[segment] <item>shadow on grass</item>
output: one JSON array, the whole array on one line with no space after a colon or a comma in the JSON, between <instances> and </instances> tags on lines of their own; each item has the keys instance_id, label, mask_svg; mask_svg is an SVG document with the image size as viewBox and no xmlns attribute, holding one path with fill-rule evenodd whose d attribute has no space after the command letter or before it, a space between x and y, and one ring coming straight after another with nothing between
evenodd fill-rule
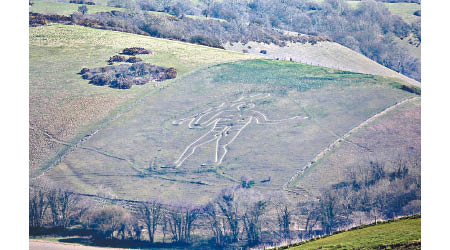
<instances>
[{"instance_id":1,"label":"shadow on grass","mask_svg":"<svg viewBox=\"0 0 450 250\"><path fill-rule=\"evenodd\" d=\"M70 237L72 238L61 239L57 241L64 243L71 243L83 245L88 246L107 247L116 248L141 249L155 249L153 248L162 249L191 249L191 246L187 244L162 243L151 243L147 241L130 240L108 239L97 239L90 237Z\"/></svg>"}]
</instances>

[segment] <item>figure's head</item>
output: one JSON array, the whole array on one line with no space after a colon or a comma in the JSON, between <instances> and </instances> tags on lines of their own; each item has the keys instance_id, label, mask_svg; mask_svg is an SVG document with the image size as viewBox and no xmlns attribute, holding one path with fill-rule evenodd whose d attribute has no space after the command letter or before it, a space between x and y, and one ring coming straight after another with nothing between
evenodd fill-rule
<instances>
[{"instance_id":1,"label":"figure's head","mask_svg":"<svg viewBox=\"0 0 450 250\"><path fill-rule=\"evenodd\" d=\"M258 94L252 95L242 96L238 99L232 102L232 103L231 107L235 107L239 110L242 111L254 108L255 106L255 101L258 100L262 99L267 98L271 95L267 93L266 94L260 93Z\"/></svg>"},{"instance_id":2,"label":"figure's head","mask_svg":"<svg viewBox=\"0 0 450 250\"><path fill-rule=\"evenodd\" d=\"M245 110L254 108L255 106L256 105L252 102L245 102L237 106L237 109L241 111L245 111Z\"/></svg>"}]
</instances>

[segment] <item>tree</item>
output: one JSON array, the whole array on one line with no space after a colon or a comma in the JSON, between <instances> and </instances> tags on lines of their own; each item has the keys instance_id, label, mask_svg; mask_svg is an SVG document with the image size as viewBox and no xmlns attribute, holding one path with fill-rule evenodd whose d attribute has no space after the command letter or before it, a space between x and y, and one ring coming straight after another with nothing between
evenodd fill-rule
<instances>
[{"instance_id":1,"label":"tree","mask_svg":"<svg viewBox=\"0 0 450 250\"><path fill-rule=\"evenodd\" d=\"M211 10L213 5L215 1L213 0L199 0L205 5L205 9L202 12L202 14L206 17L210 16Z\"/></svg>"},{"instance_id":2,"label":"tree","mask_svg":"<svg viewBox=\"0 0 450 250\"><path fill-rule=\"evenodd\" d=\"M85 15L88 11L88 9L86 5L83 5L78 7L78 12L79 12L83 15Z\"/></svg>"},{"instance_id":3,"label":"tree","mask_svg":"<svg viewBox=\"0 0 450 250\"><path fill-rule=\"evenodd\" d=\"M162 208L162 204L156 201L153 201L141 204L138 208L138 216L141 221L143 221L147 228L148 233L150 242L153 243L154 241L155 234L159 223L160 223L162 217L162 213L161 208Z\"/></svg>"},{"instance_id":4,"label":"tree","mask_svg":"<svg viewBox=\"0 0 450 250\"><path fill-rule=\"evenodd\" d=\"M127 211L121 207L115 206L107 206L93 211L89 220L90 223L89 228L96 230L101 235L96 235L105 238L113 238L115 233L119 234L119 231L123 228L124 222L127 216Z\"/></svg>"},{"instance_id":5,"label":"tree","mask_svg":"<svg viewBox=\"0 0 450 250\"><path fill-rule=\"evenodd\" d=\"M190 241L191 234L194 228L194 222L197 220L201 210L195 207L182 205L183 206L176 206L168 212L168 221L170 232L172 236L172 240L177 243L189 243Z\"/></svg>"},{"instance_id":6,"label":"tree","mask_svg":"<svg viewBox=\"0 0 450 250\"><path fill-rule=\"evenodd\" d=\"M279 232L282 238L285 239L289 239L290 237L290 232L291 216L291 212L288 207L288 204L279 204L276 208L277 216L277 220L279 228Z\"/></svg>"},{"instance_id":7,"label":"tree","mask_svg":"<svg viewBox=\"0 0 450 250\"><path fill-rule=\"evenodd\" d=\"M215 242L216 245L220 246L224 246L226 242L225 220L226 219L221 216L220 211L217 204L213 202L211 202L206 205L203 209L203 213L205 214L208 221L208 225L213 233Z\"/></svg>"},{"instance_id":8,"label":"tree","mask_svg":"<svg viewBox=\"0 0 450 250\"><path fill-rule=\"evenodd\" d=\"M227 237L233 242L237 242L240 231L239 226L240 215L239 217L240 206L238 201L235 196L235 189L228 188L223 190L218 197L215 202L220 209L221 212L226 219L225 222L226 225L224 230Z\"/></svg>"},{"instance_id":9,"label":"tree","mask_svg":"<svg viewBox=\"0 0 450 250\"><path fill-rule=\"evenodd\" d=\"M30 196L29 203L29 226L33 228L42 227L44 224L45 215L48 207L48 204L46 200L46 193L44 189L40 187L33 187L30 191L29 198Z\"/></svg>"},{"instance_id":10,"label":"tree","mask_svg":"<svg viewBox=\"0 0 450 250\"><path fill-rule=\"evenodd\" d=\"M257 200L255 201L251 201L247 204L246 209L242 217L244 228L247 234L248 245L255 245L259 243L261 238L261 217L265 211L267 206L267 202L263 200Z\"/></svg>"},{"instance_id":11,"label":"tree","mask_svg":"<svg viewBox=\"0 0 450 250\"><path fill-rule=\"evenodd\" d=\"M66 191L61 189L53 189L48 192L47 195L48 207L49 205L53 226L58 227L62 227L64 228L70 226L70 220L72 216L75 212L75 208L78 202L78 198L71 192Z\"/></svg>"}]
</instances>

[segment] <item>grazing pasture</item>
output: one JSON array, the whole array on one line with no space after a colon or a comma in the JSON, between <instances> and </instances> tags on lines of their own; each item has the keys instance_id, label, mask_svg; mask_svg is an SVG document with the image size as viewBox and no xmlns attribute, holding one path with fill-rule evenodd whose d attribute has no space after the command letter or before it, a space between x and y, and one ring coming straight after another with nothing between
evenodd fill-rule
<instances>
[{"instance_id":1,"label":"grazing pasture","mask_svg":"<svg viewBox=\"0 0 450 250\"><path fill-rule=\"evenodd\" d=\"M54 163L68 150L67 146L58 142L75 143L127 108L139 99L157 89L154 83L134 87L128 90L123 90L91 85L78 74L82 68L104 67L108 58L121 52L124 48L133 47L144 47L155 52L151 55L138 55L144 62L166 67L174 67L180 77L193 70L210 65L237 60L257 58L254 56L196 45L132 34L84 27L58 24L52 24L39 27L30 27L29 37L30 65L30 161L30 177L37 176Z\"/></svg>"},{"instance_id":2,"label":"grazing pasture","mask_svg":"<svg viewBox=\"0 0 450 250\"><path fill-rule=\"evenodd\" d=\"M68 3L53 1L37 0L33 0L33 6L30 6L29 11L32 12L46 14L53 14L64 15L68 16L73 13L78 12L78 7L83 6L80 4L76 4ZM92 14L98 12L105 12L115 10L122 10L124 9L106 6L98 5L87 5L88 9L87 14Z\"/></svg>"},{"instance_id":3,"label":"grazing pasture","mask_svg":"<svg viewBox=\"0 0 450 250\"><path fill-rule=\"evenodd\" d=\"M313 45L310 43L295 43L289 42L283 47L273 44L268 44L253 42L249 42L245 44L237 43L231 44L229 43L224 46L226 49L238 52L242 52L245 50L250 54L263 56L271 59L290 60L297 62L355 72L369 74L398 78L416 86L420 86L420 83L412 79L394 71L370 59L365 56L335 42L319 42ZM404 39L405 47L414 47L407 43L406 39ZM260 52L265 50L265 54Z\"/></svg>"},{"instance_id":4,"label":"grazing pasture","mask_svg":"<svg viewBox=\"0 0 450 250\"><path fill-rule=\"evenodd\" d=\"M406 218L376 225L372 225L358 229L355 229L344 232L338 233L322 239L317 239L295 247L287 248L293 250L331 249L420 249L421 229L421 218L416 218Z\"/></svg>"},{"instance_id":5,"label":"grazing pasture","mask_svg":"<svg viewBox=\"0 0 450 250\"><path fill-rule=\"evenodd\" d=\"M140 200L157 198L170 202L183 200L195 203L205 203L226 186L237 185L242 177L254 180L256 189L264 190L279 190L297 171L334 140L373 115L400 101L415 95L399 89L401 81L393 79L283 61L265 60L252 60L222 64L198 70L152 92L133 108L97 132L64 157L60 163L44 175L62 186L70 187L79 192Z\"/></svg>"}]
</instances>

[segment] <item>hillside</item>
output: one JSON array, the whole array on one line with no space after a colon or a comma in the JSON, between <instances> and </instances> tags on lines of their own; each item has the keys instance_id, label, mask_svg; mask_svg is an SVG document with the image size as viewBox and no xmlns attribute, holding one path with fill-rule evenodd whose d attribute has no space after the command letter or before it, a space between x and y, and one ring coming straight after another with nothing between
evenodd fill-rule
<instances>
[{"instance_id":1,"label":"hillside","mask_svg":"<svg viewBox=\"0 0 450 250\"><path fill-rule=\"evenodd\" d=\"M261 55L271 59L290 60L307 64L333 68L355 72L369 74L398 78L416 86L420 86L420 82L405 76L383 66L361 54L337 43L331 42L320 42L314 45L307 43L287 43L287 46L282 47L272 44L250 42L246 44L237 43L231 44L229 43L225 45L226 49L239 52L248 51L248 53L256 55ZM267 54L261 54L262 49L263 50L267 51Z\"/></svg>"},{"instance_id":2,"label":"hillside","mask_svg":"<svg viewBox=\"0 0 450 250\"><path fill-rule=\"evenodd\" d=\"M47 14L69 15L74 13L78 11L78 9L81 5L48 0L33 0L33 6L30 6L29 11L32 12ZM87 14L92 14L92 13L109 11L116 10L122 10L124 9L117 8L101 5L89 5Z\"/></svg>"},{"instance_id":3,"label":"hillside","mask_svg":"<svg viewBox=\"0 0 450 250\"><path fill-rule=\"evenodd\" d=\"M288 248L287 249L298 250L309 249L309 250L318 249L420 249L421 233L421 218L413 218L406 218L389 222L376 225L372 225L359 229L355 229L339 233L320 239L309 241L298 246ZM280 248L278 249L285 249L287 248Z\"/></svg>"},{"instance_id":4,"label":"hillside","mask_svg":"<svg viewBox=\"0 0 450 250\"><path fill-rule=\"evenodd\" d=\"M377 161L385 165L385 169L392 171L396 169L399 161L420 161L421 119L421 104L420 99L410 99L410 101L401 104L372 121L366 124L357 130L352 132L348 137L343 138L344 134L336 145L315 160L314 164L308 165L307 169L290 182L288 187L292 190L310 197L316 197L324 187L324 183L329 187L348 180L351 172L357 169L361 176L370 166L370 161ZM420 177L420 165L409 166L409 174L416 177ZM420 209L420 202L417 204L411 204L411 208L415 206L419 206L416 210Z\"/></svg>"},{"instance_id":5,"label":"hillside","mask_svg":"<svg viewBox=\"0 0 450 250\"><path fill-rule=\"evenodd\" d=\"M101 129L64 157L60 164L51 169L46 176L60 185L70 187L80 192L99 195L98 187L108 190L108 196L139 200L155 198L171 201L182 198L195 203L204 203L226 186L236 185L241 177L247 176L257 183L254 187L264 190L271 189L280 190L286 181L317 152L329 145L336 137L380 111L403 99L415 96L399 89L400 83L392 79L354 73L290 62L267 60L253 60L218 65L198 70L152 92L130 110ZM244 120L210 125L193 125L192 116L199 112L212 119L225 119L224 113L238 100L249 104L258 113L229 113L233 116L240 115ZM208 133L217 127L229 131L223 136ZM219 140L230 133L230 139ZM265 120L269 123L263 126L259 124ZM269 177L270 182L261 182ZM332 130L335 134L323 132ZM88 89L96 87L85 85Z\"/></svg>"},{"instance_id":6,"label":"hillside","mask_svg":"<svg viewBox=\"0 0 450 250\"><path fill-rule=\"evenodd\" d=\"M223 62L255 58L253 56L226 51L202 46L131 34L76 26L54 24L30 29L30 169L30 177L38 176L44 170L55 163L68 148L63 144L55 142L55 138L60 141L69 142L76 142L134 103L135 101L156 90L155 85L151 84L136 86L126 91L90 85L77 74L83 67L97 67L106 66L106 60L115 55L125 48L135 46L146 47L154 51L154 55L144 55L140 56L144 61L167 67L173 67L177 70L180 77L191 71L207 66Z\"/></svg>"}]
</instances>

